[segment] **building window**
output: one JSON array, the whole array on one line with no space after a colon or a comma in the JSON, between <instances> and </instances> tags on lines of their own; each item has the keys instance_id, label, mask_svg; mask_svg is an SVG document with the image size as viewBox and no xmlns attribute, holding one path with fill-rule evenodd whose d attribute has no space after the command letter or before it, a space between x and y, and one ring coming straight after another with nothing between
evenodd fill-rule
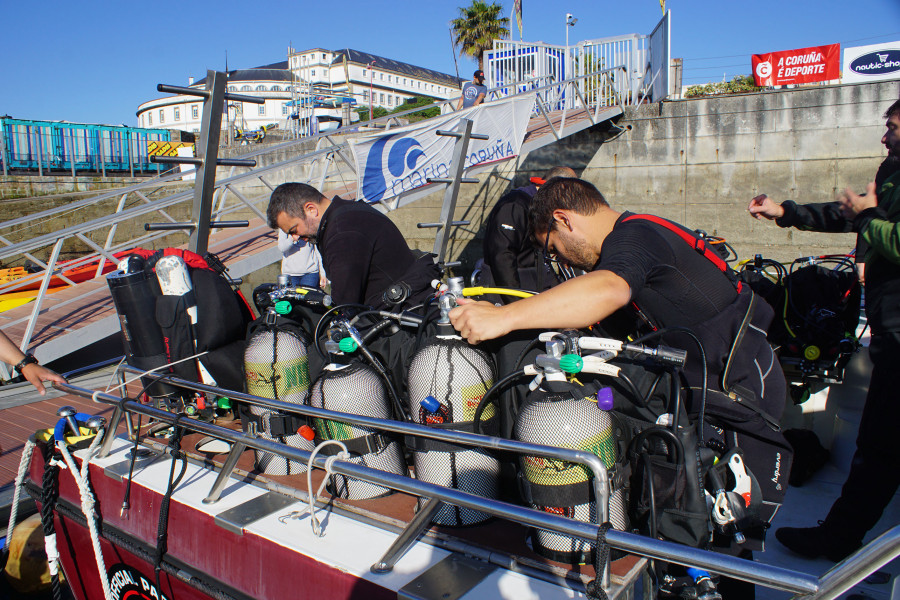
<instances>
[{"instance_id":1,"label":"building window","mask_svg":"<svg viewBox=\"0 0 900 600\"><path fill-rule=\"evenodd\" d=\"M387 81L390 82L392 81L392 76L390 75L387 76Z\"/></svg>"},{"instance_id":2,"label":"building window","mask_svg":"<svg viewBox=\"0 0 900 600\"><path fill-rule=\"evenodd\" d=\"M384 73L380 73L379 76L380 76L380 80L384 81Z\"/></svg>"},{"instance_id":3,"label":"building window","mask_svg":"<svg viewBox=\"0 0 900 600\"><path fill-rule=\"evenodd\" d=\"M266 109L265 104L262 104L258 105L258 113L261 117L266 115Z\"/></svg>"},{"instance_id":4,"label":"building window","mask_svg":"<svg viewBox=\"0 0 900 600\"><path fill-rule=\"evenodd\" d=\"M393 104L393 96L389 95L388 94L387 101L388 106L392 106Z\"/></svg>"},{"instance_id":5,"label":"building window","mask_svg":"<svg viewBox=\"0 0 900 600\"><path fill-rule=\"evenodd\" d=\"M367 103L369 99L369 93L368 91L364 91L363 93L364 99Z\"/></svg>"},{"instance_id":6,"label":"building window","mask_svg":"<svg viewBox=\"0 0 900 600\"><path fill-rule=\"evenodd\" d=\"M174 119L175 121L179 121L180 119L180 107L174 107Z\"/></svg>"},{"instance_id":7,"label":"building window","mask_svg":"<svg viewBox=\"0 0 900 600\"><path fill-rule=\"evenodd\" d=\"M266 90L265 86L263 85L259 85L258 87L257 85L256 91L261 91L261 92Z\"/></svg>"},{"instance_id":8,"label":"building window","mask_svg":"<svg viewBox=\"0 0 900 600\"><path fill-rule=\"evenodd\" d=\"M384 104L385 100L385 95L382 93L380 93L380 103L383 104Z\"/></svg>"},{"instance_id":9,"label":"building window","mask_svg":"<svg viewBox=\"0 0 900 600\"><path fill-rule=\"evenodd\" d=\"M227 86L227 91L232 92L233 92L237 91L237 87L235 86Z\"/></svg>"},{"instance_id":10,"label":"building window","mask_svg":"<svg viewBox=\"0 0 900 600\"><path fill-rule=\"evenodd\" d=\"M315 76L316 74L316 73L315 69L312 69L311 72L311 76Z\"/></svg>"},{"instance_id":11,"label":"building window","mask_svg":"<svg viewBox=\"0 0 900 600\"><path fill-rule=\"evenodd\" d=\"M165 110L161 109L159 111L159 120L160 124L164 123L165 122L164 115L164 111Z\"/></svg>"},{"instance_id":12,"label":"building window","mask_svg":"<svg viewBox=\"0 0 900 600\"><path fill-rule=\"evenodd\" d=\"M199 118L199 112L198 105L192 105L191 110L193 120Z\"/></svg>"},{"instance_id":13,"label":"building window","mask_svg":"<svg viewBox=\"0 0 900 600\"><path fill-rule=\"evenodd\" d=\"M251 87L249 85L245 85L241 87L241 91L251 91Z\"/></svg>"},{"instance_id":14,"label":"building window","mask_svg":"<svg viewBox=\"0 0 900 600\"><path fill-rule=\"evenodd\" d=\"M287 116L288 114L288 107L287 103L283 103L282 106L282 116Z\"/></svg>"},{"instance_id":15,"label":"building window","mask_svg":"<svg viewBox=\"0 0 900 600\"><path fill-rule=\"evenodd\" d=\"M326 58L326 54L323 53L322 56L322 60L325 60Z\"/></svg>"},{"instance_id":16,"label":"building window","mask_svg":"<svg viewBox=\"0 0 900 600\"><path fill-rule=\"evenodd\" d=\"M152 126L153 124L152 116L152 112L148 112L147 114L148 122L148 126Z\"/></svg>"}]
</instances>

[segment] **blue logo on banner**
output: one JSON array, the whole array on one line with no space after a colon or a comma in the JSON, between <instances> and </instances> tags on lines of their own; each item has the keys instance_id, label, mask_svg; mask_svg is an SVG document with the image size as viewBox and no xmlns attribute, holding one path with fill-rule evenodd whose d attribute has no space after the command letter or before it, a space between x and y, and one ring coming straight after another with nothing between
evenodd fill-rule
<instances>
[{"instance_id":1,"label":"blue logo on banner","mask_svg":"<svg viewBox=\"0 0 900 600\"><path fill-rule=\"evenodd\" d=\"M384 176L384 153L389 141L396 136L388 135L375 142L370 149L366 159L362 185L363 197L367 202L372 203L378 202L384 197L387 190L387 183ZM391 147L387 157L387 170L395 178L400 179L407 170L415 170L418 160L425 157L425 153L420 149L421 144L413 138L404 138L400 137Z\"/></svg>"},{"instance_id":2,"label":"blue logo on banner","mask_svg":"<svg viewBox=\"0 0 900 600\"><path fill-rule=\"evenodd\" d=\"M900 71L900 50L885 49L885 50L877 51L863 55L852 61L849 67L851 71L861 75L881 75L890 73Z\"/></svg>"}]
</instances>

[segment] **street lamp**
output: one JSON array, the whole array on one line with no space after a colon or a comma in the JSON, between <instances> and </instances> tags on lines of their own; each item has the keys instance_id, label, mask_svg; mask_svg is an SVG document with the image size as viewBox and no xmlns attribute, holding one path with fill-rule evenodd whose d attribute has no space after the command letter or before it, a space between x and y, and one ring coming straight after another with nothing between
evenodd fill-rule
<instances>
[{"instance_id":1,"label":"street lamp","mask_svg":"<svg viewBox=\"0 0 900 600\"><path fill-rule=\"evenodd\" d=\"M573 17L572 13L567 13L566 16L566 62L565 67L568 68L571 54L569 47L569 28L574 26L577 22L578 19ZM564 77L568 78L570 74L566 72Z\"/></svg>"},{"instance_id":2,"label":"street lamp","mask_svg":"<svg viewBox=\"0 0 900 600\"><path fill-rule=\"evenodd\" d=\"M374 100L373 89L373 80L374 74L373 67L375 63L375 59L368 64L370 72L370 87L369 110L369 121L371 122L373 119L373 104Z\"/></svg>"},{"instance_id":3,"label":"street lamp","mask_svg":"<svg viewBox=\"0 0 900 600\"><path fill-rule=\"evenodd\" d=\"M568 50L569 44L569 27L573 26L577 23L578 19L573 17L572 13L567 13L566 16L566 46Z\"/></svg>"}]
</instances>

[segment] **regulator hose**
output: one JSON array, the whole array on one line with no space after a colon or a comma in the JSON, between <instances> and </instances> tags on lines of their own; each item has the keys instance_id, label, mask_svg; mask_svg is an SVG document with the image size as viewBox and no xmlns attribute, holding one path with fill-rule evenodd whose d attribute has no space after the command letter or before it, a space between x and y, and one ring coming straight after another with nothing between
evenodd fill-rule
<instances>
[{"instance_id":1,"label":"regulator hose","mask_svg":"<svg viewBox=\"0 0 900 600\"><path fill-rule=\"evenodd\" d=\"M516 378L527 375L523 369L512 372L499 380L490 388L485 392L476 408L473 418L473 429L475 433L483 433L481 429L481 417L484 410L493 395L500 389Z\"/></svg>"}]
</instances>

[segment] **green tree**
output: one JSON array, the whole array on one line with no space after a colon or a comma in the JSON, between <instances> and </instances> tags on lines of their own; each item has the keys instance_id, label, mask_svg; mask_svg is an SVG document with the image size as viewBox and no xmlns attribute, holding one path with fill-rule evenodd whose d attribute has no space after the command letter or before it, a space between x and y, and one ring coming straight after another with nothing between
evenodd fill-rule
<instances>
[{"instance_id":1,"label":"green tree","mask_svg":"<svg viewBox=\"0 0 900 600\"><path fill-rule=\"evenodd\" d=\"M695 85L688 87L684 95L687 98L693 98L705 96L743 93L759 91L764 88L755 86L755 81L752 75L739 75L734 77L731 81Z\"/></svg>"},{"instance_id":2,"label":"green tree","mask_svg":"<svg viewBox=\"0 0 900 600\"><path fill-rule=\"evenodd\" d=\"M493 2L489 4L481 0L473 0L471 6L458 8L460 16L450 22L455 46L459 48L462 53L477 60L479 69L483 70L484 66L483 55L485 51L492 49L494 39L501 39L510 35L508 27L509 19L501 16L502 6Z\"/></svg>"}]
</instances>

